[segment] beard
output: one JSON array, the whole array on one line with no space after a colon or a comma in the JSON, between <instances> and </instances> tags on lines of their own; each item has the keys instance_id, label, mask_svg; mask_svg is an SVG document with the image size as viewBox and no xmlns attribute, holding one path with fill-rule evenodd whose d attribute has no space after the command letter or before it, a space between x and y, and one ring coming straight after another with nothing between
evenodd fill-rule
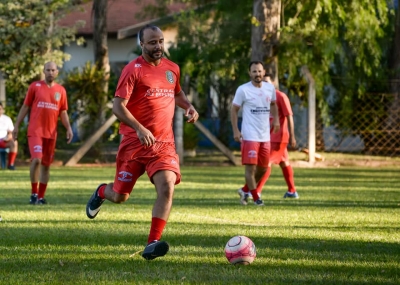
<instances>
[{"instance_id":1,"label":"beard","mask_svg":"<svg viewBox=\"0 0 400 285\"><path fill-rule=\"evenodd\" d=\"M253 81L257 83L260 83L264 80L262 80L262 76L258 77L258 76L254 78L253 77Z\"/></svg>"},{"instance_id":2,"label":"beard","mask_svg":"<svg viewBox=\"0 0 400 285\"><path fill-rule=\"evenodd\" d=\"M46 75L45 80L47 83L52 83L54 81L55 77L53 76L47 76Z\"/></svg>"},{"instance_id":3,"label":"beard","mask_svg":"<svg viewBox=\"0 0 400 285\"><path fill-rule=\"evenodd\" d=\"M154 51L150 51L146 49L144 49L143 52L149 56L151 58L155 60L157 60L162 58L164 53L162 49Z\"/></svg>"}]
</instances>

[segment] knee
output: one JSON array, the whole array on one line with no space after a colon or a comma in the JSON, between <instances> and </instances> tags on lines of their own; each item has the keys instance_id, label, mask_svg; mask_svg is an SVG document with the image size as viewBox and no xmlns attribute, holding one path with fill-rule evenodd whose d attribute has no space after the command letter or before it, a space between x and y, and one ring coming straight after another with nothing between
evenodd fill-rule
<instances>
[{"instance_id":1,"label":"knee","mask_svg":"<svg viewBox=\"0 0 400 285\"><path fill-rule=\"evenodd\" d=\"M173 198L174 190L174 183L170 183L166 182L157 190L157 194L160 196L164 197L166 199L171 199Z\"/></svg>"},{"instance_id":2,"label":"knee","mask_svg":"<svg viewBox=\"0 0 400 285\"><path fill-rule=\"evenodd\" d=\"M128 200L129 196L129 194L120 194L114 193L113 198L113 200L111 200L115 203L120 204Z\"/></svg>"},{"instance_id":3,"label":"knee","mask_svg":"<svg viewBox=\"0 0 400 285\"><path fill-rule=\"evenodd\" d=\"M41 163L41 159L37 158L33 158L31 161L31 164L35 165L39 165Z\"/></svg>"}]
</instances>

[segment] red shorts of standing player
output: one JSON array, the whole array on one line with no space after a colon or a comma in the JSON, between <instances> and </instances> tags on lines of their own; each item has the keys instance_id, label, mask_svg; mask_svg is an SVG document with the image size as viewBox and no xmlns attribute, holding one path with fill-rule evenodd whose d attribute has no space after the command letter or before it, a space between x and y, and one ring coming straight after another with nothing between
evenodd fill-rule
<instances>
[{"instance_id":1,"label":"red shorts of standing player","mask_svg":"<svg viewBox=\"0 0 400 285\"><path fill-rule=\"evenodd\" d=\"M271 173L271 164L278 164L281 168L285 181L288 187L287 191L283 197L286 198L300 198L296 190L294 182L294 174L292 166L290 165L288 151L288 145L295 148L296 142L294 132L293 115L289 99L285 93L276 90L276 100L279 112L280 131L276 133L271 133L271 148L268 168L262 178L258 181L256 189L260 197L265 184L269 178ZM247 184L238 190L240 195L244 196L247 194L250 198L248 185ZM268 75L266 80L269 80Z\"/></svg>"}]
</instances>

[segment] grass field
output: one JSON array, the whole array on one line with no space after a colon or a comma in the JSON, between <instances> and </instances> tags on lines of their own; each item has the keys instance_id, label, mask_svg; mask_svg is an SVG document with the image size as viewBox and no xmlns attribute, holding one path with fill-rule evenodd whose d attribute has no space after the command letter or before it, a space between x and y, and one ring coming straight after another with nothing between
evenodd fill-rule
<instances>
[{"instance_id":1,"label":"grass field","mask_svg":"<svg viewBox=\"0 0 400 285\"><path fill-rule=\"evenodd\" d=\"M155 191L145 175L139 180L131 198L125 204L117 205L106 201L96 219L90 221L85 214L85 204L99 182L112 182L114 171L112 167L95 168L81 167L71 168L53 167L46 197L50 205L34 206L28 204L30 194L29 171L27 167L20 167L15 172L0 170L0 284L325 284L400 284L400 168L295 168L295 177L300 199L287 201L282 198L286 188L280 169L274 168L270 180L263 193L265 207L241 206L236 190L243 182L243 167L203 167L187 166L182 168L183 181L176 189L173 209L163 239L170 243L170 251L165 257L146 262L139 254L146 243ZM238 234L250 237L256 245L257 257L250 266L234 266L229 264L224 255L224 247L229 238Z\"/></svg>"}]
</instances>

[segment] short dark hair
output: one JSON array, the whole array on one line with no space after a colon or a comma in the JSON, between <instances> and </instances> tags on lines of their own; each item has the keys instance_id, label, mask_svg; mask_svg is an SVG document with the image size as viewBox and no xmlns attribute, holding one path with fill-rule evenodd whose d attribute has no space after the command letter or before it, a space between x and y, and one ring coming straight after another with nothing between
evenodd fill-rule
<instances>
[{"instance_id":1,"label":"short dark hair","mask_svg":"<svg viewBox=\"0 0 400 285\"><path fill-rule=\"evenodd\" d=\"M160 30L159 27L158 27L154 25L148 24L144 26L139 32L139 38L140 42L143 42L143 34L146 29L150 29L154 31L159 30Z\"/></svg>"},{"instance_id":2,"label":"short dark hair","mask_svg":"<svg viewBox=\"0 0 400 285\"><path fill-rule=\"evenodd\" d=\"M0 101L0 106L3 107L3 105Z\"/></svg>"},{"instance_id":3,"label":"short dark hair","mask_svg":"<svg viewBox=\"0 0 400 285\"><path fill-rule=\"evenodd\" d=\"M254 65L261 64L264 70L265 68L263 62L259 61L251 61L248 67L249 71L250 71L252 65Z\"/></svg>"}]
</instances>

